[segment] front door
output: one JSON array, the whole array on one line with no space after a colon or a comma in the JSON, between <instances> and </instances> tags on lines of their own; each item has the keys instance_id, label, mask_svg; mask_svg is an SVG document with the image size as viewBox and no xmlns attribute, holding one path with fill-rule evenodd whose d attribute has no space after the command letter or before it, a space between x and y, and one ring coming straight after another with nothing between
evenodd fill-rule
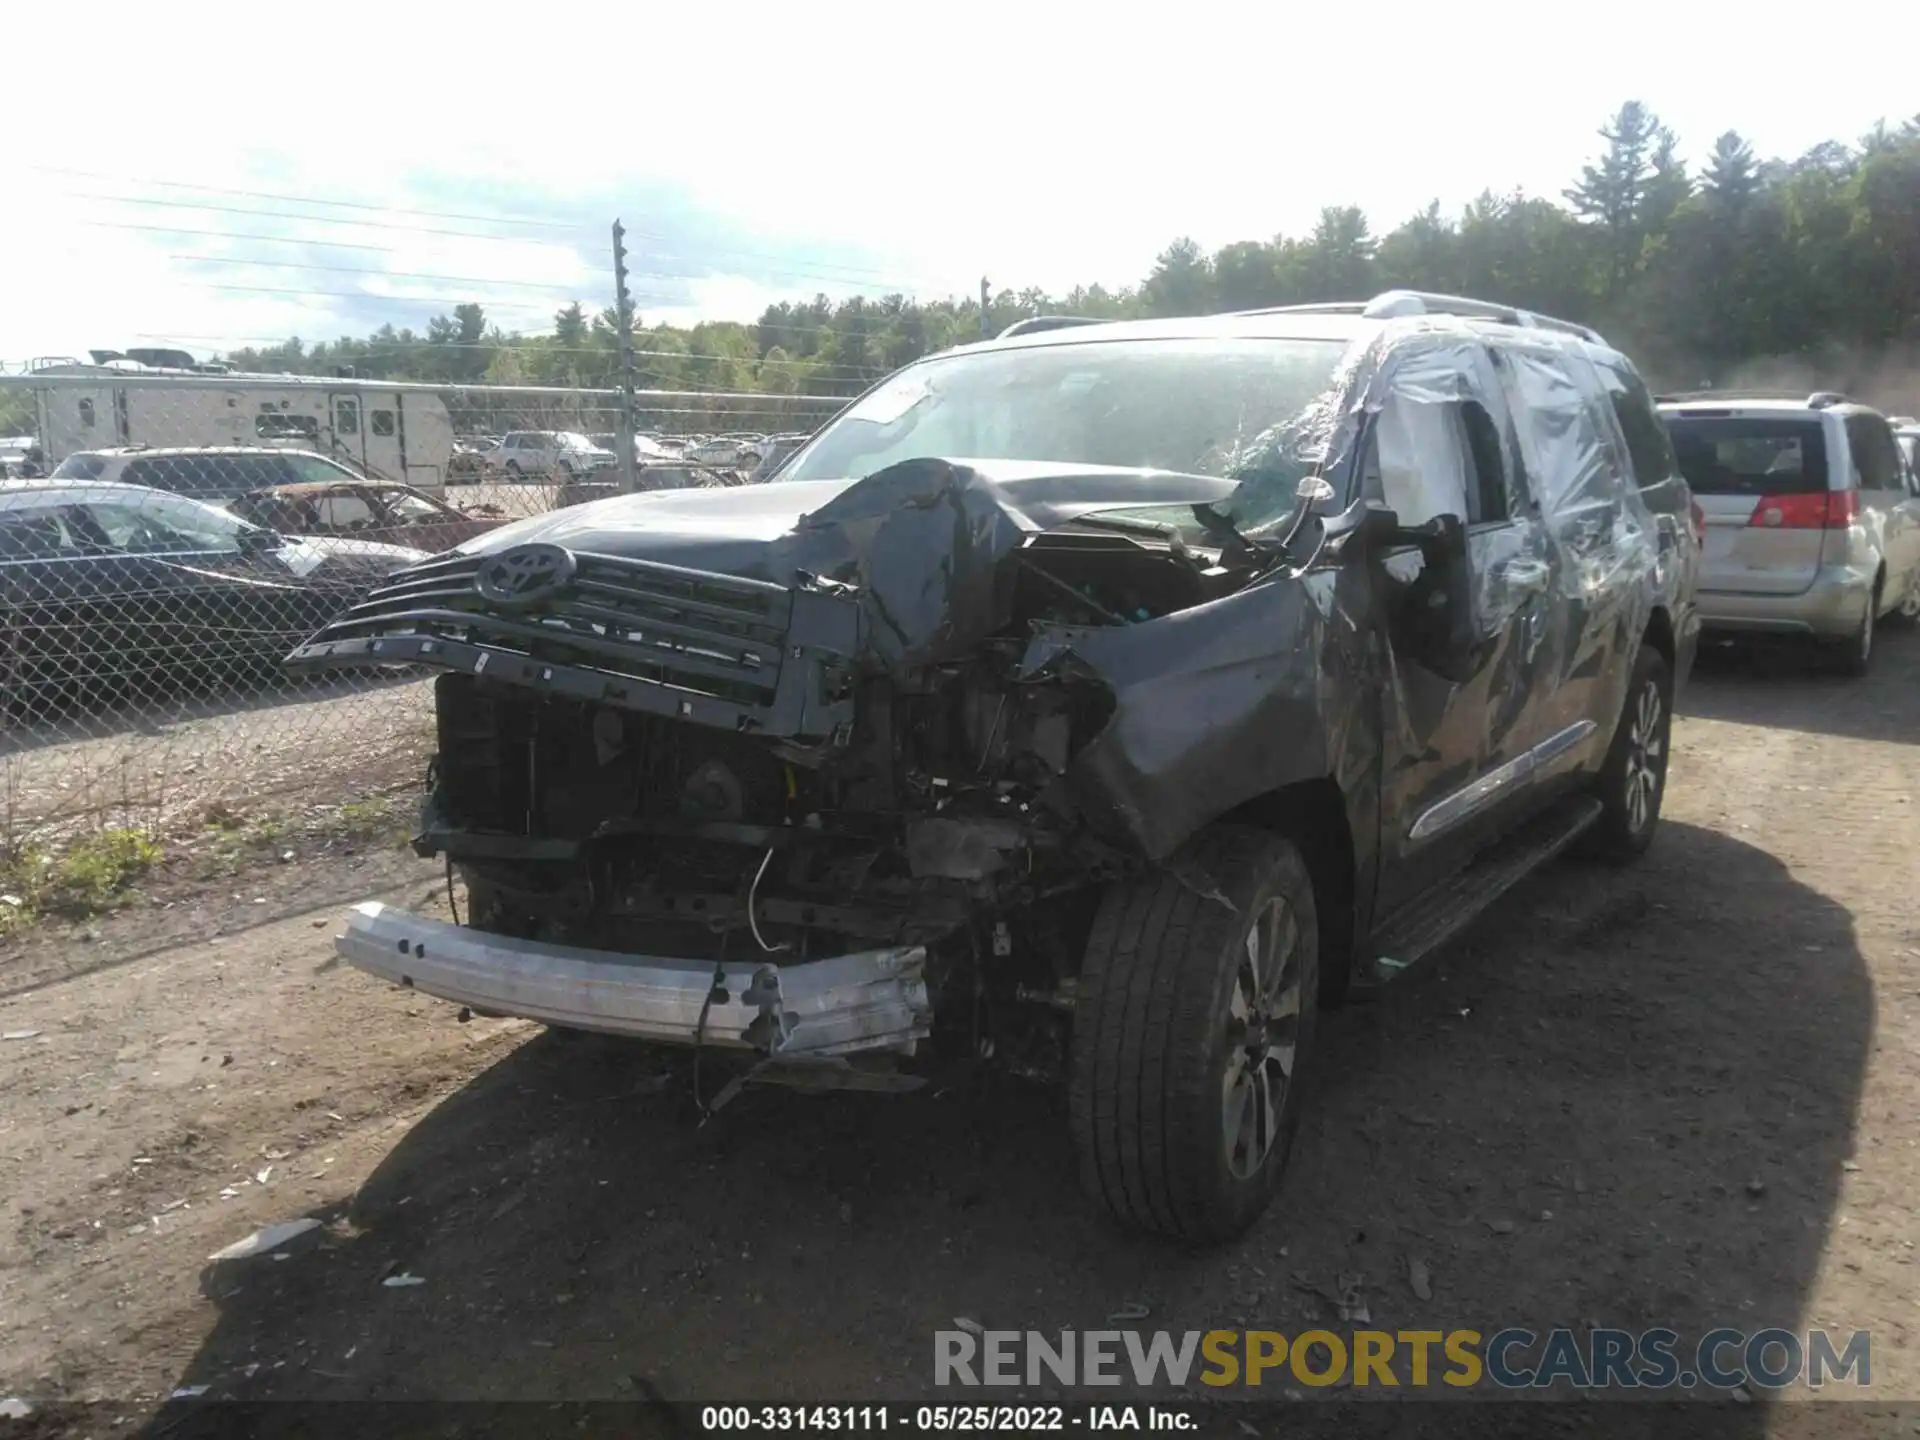
<instances>
[{"instance_id":1,"label":"front door","mask_svg":"<svg viewBox=\"0 0 1920 1440\"><path fill-rule=\"evenodd\" d=\"M1430 569L1417 549L1381 555L1391 674L1383 701L1381 861L1376 913L1385 914L1459 868L1512 817L1544 724L1538 669L1556 609L1552 555L1531 494L1504 398L1486 350L1450 340L1444 349L1403 361L1368 434L1362 472L1366 495L1391 507L1406 526L1454 515L1466 528L1464 569L1454 576ZM1423 622L1440 608L1454 615L1444 637Z\"/></svg>"},{"instance_id":2,"label":"front door","mask_svg":"<svg viewBox=\"0 0 1920 1440\"><path fill-rule=\"evenodd\" d=\"M330 397L332 428L331 444L332 456L364 474L368 468L368 462L362 400L359 394L336 394Z\"/></svg>"},{"instance_id":3,"label":"front door","mask_svg":"<svg viewBox=\"0 0 1920 1440\"><path fill-rule=\"evenodd\" d=\"M367 469L375 478L402 483L409 479L404 442L404 426L399 393L362 392L363 456Z\"/></svg>"}]
</instances>

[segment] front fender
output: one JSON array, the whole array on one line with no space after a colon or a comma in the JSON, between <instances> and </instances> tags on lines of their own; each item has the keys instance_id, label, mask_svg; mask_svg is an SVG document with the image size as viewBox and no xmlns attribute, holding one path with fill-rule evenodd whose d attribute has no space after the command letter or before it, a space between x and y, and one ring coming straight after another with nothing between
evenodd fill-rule
<instances>
[{"instance_id":1,"label":"front fender","mask_svg":"<svg viewBox=\"0 0 1920 1440\"><path fill-rule=\"evenodd\" d=\"M1029 648L1021 673L1097 680L1109 693L1113 709L1106 725L1070 762L1065 784L1077 811L1094 830L1157 863L1209 822L1292 783L1332 777L1347 798L1355 837L1375 832L1365 797L1378 794L1379 708L1366 684L1368 642L1351 617L1366 603L1346 590L1365 583L1354 569L1280 575L1226 597L1138 625L1093 629L1042 627Z\"/></svg>"}]
</instances>

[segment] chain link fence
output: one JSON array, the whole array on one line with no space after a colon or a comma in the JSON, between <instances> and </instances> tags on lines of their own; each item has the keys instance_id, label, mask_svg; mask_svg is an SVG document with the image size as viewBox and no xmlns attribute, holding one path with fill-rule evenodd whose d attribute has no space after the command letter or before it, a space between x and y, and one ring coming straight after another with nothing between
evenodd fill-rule
<instances>
[{"instance_id":1,"label":"chain link fence","mask_svg":"<svg viewBox=\"0 0 1920 1440\"><path fill-rule=\"evenodd\" d=\"M160 835L213 814L256 813L264 807L343 806L419 775L433 736L431 688L424 674L372 669L295 678L279 663L297 644L395 570L528 517L633 491L757 484L840 406L845 398L688 391L637 391L628 407L617 390L405 384L343 378L174 372L81 362L36 362L0 380L0 700L0 855L40 852L83 830L114 825Z\"/></svg>"}]
</instances>

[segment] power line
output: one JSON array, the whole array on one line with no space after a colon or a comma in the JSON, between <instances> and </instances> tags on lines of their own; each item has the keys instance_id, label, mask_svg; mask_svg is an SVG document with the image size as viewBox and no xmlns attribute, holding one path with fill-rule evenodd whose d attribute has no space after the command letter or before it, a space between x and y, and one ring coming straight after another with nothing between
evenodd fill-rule
<instances>
[{"instance_id":1,"label":"power line","mask_svg":"<svg viewBox=\"0 0 1920 1440\"><path fill-rule=\"evenodd\" d=\"M75 222L88 227L297 246L310 249L344 249L370 253L405 254L399 247L307 237L236 232L134 222L83 218ZM644 278L700 280L711 278L726 278L727 272L713 269L704 272L694 271L638 270L633 273ZM763 273L794 279L850 284L844 277L817 274L803 270L769 268ZM906 294L902 287L877 280L856 288ZM501 243L511 243L512 237L473 237ZM250 263L235 257L234 264Z\"/></svg>"},{"instance_id":2,"label":"power line","mask_svg":"<svg viewBox=\"0 0 1920 1440\"><path fill-rule=\"evenodd\" d=\"M448 283L485 285L522 284L494 277L453 275L425 272L402 272L376 268L251 259L232 256L170 253L166 258L170 260L261 268L304 270L394 278L420 279ZM576 288L560 284L550 286L534 285L530 289L549 290L569 296L581 293Z\"/></svg>"},{"instance_id":3,"label":"power line","mask_svg":"<svg viewBox=\"0 0 1920 1440\"><path fill-rule=\"evenodd\" d=\"M249 217L282 219L317 224L396 231L512 243L521 238L466 230L457 230L397 223L307 215L291 212L138 196L89 194L78 192L66 192L68 198L119 204L133 204L240 215Z\"/></svg>"},{"instance_id":4,"label":"power line","mask_svg":"<svg viewBox=\"0 0 1920 1440\"><path fill-rule=\"evenodd\" d=\"M288 204L358 210L376 214L407 215L494 225L529 227L581 234L592 234L592 227L580 222L548 220L527 216L438 211L405 206L256 191L41 166L27 166L30 171L67 177L179 190ZM277 213L242 207L214 207L148 197L102 196L66 191L75 198L211 209L227 208L230 213L273 215ZM739 247L707 245L713 253L784 262L790 258L777 253ZM869 267L824 261L815 263L815 269L836 270L852 275L876 277L876 283L885 283L882 272ZM636 237L672 244L686 244L686 237L650 231L628 231ZM352 225L373 223L312 216L282 215L278 218L310 219L317 222ZM419 233L471 234L471 238L498 239L511 237L431 230ZM381 228L418 229L412 226L388 225ZM904 277L922 283L931 277Z\"/></svg>"},{"instance_id":5,"label":"power line","mask_svg":"<svg viewBox=\"0 0 1920 1440\"><path fill-rule=\"evenodd\" d=\"M577 223L546 220L531 217L487 215L437 211L345 200L336 200L209 186L185 182L129 177L35 165L23 167L35 172L116 183L129 183L278 202L366 210L378 213L409 214L430 218L521 225L586 232L588 227Z\"/></svg>"},{"instance_id":6,"label":"power line","mask_svg":"<svg viewBox=\"0 0 1920 1440\"><path fill-rule=\"evenodd\" d=\"M528 237L373 220L363 220L148 196L99 194L67 190L64 197L84 201L164 207L355 228L366 228L507 243L532 240ZM806 276L844 283L864 283L876 288L896 288L904 280L909 288L943 284L926 276L892 277L871 267L824 261L805 263L797 269L791 256L760 250L709 244L701 252L770 262L783 268L768 273ZM452 212L409 211L403 208L302 197L275 197L294 204L350 206L378 213L452 216ZM567 223L501 219L468 217L481 223L545 225L564 232L585 233L585 227ZM685 248L688 237L654 232L634 231L635 236ZM249 238L311 244L349 246L353 242L258 236ZM168 184L209 193L261 194L265 192L232 192L158 181L133 183ZM683 250L665 252L671 257L701 263L700 256ZM127 222L121 229L166 229ZM175 229L173 233L220 234L216 232ZM82 221L97 225L114 222Z\"/></svg>"},{"instance_id":7,"label":"power line","mask_svg":"<svg viewBox=\"0 0 1920 1440\"><path fill-rule=\"evenodd\" d=\"M409 295L388 295L370 291L329 291L292 287L264 287L226 282L202 281L205 288L214 290L320 298L380 301L401 304L444 305L462 305L476 302L473 296L461 298ZM550 304L550 299L536 302L494 301L500 309L535 309Z\"/></svg>"}]
</instances>

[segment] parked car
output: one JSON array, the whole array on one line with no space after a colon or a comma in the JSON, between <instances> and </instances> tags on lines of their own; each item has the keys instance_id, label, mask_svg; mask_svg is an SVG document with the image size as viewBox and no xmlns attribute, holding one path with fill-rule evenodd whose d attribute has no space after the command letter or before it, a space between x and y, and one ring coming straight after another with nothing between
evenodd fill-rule
<instances>
[{"instance_id":1,"label":"parked car","mask_svg":"<svg viewBox=\"0 0 1920 1440\"><path fill-rule=\"evenodd\" d=\"M419 549L344 539L288 539L199 500L123 483L45 479L0 483L0 692L28 716L52 713L73 690L99 694L210 671L274 676L287 649L364 595L374 581L427 556Z\"/></svg>"},{"instance_id":2,"label":"parked car","mask_svg":"<svg viewBox=\"0 0 1920 1440\"><path fill-rule=\"evenodd\" d=\"M761 457L748 476L749 483L762 483L771 478L774 473L812 437L806 433L786 433L766 437L759 447Z\"/></svg>"},{"instance_id":3,"label":"parked car","mask_svg":"<svg viewBox=\"0 0 1920 1440\"><path fill-rule=\"evenodd\" d=\"M70 453L55 469L51 478L116 483L148 487L215 503L225 503L252 491L288 483L356 482L366 478L334 460L313 452L267 446L202 447L154 447L136 445Z\"/></svg>"},{"instance_id":4,"label":"parked car","mask_svg":"<svg viewBox=\"0 0 1920 1440\"><path fill-rule=\"evenodd\" d=\"M465 928L371 902L355 907L339 948L359 968L478 1009L742 1055L755 1082L908 1089L928 1055L974 1056L1064 1082L1086 1189L1128 1223L1207 1240L1244 1230L1275 1195L1296 1126L1320 1008L1403 974L1528 872L1576 842L1615 860L1637 856L1655 836L1667 772L1669 715L1695 647L1699 520L1647 392L1628 360L1589 329L1482 302L1393 291L1370 302L1018 333L915 362L852 404L766 484L632 495L532 519L402 573L289 658L301 670L382 660L436 666L440 744L416 848L457 865L470 887Z\"/></svg>"},{"instance_id":5,"label":"parked car","mask_svg":"<svg viewBox=\"0 0 1920 1440\"><path fill-rule=\"evenodd\" d=\"M536 476L558 476L570 478L614 465L617 457L610 451L596 446L583 435L571 432L537 431L514 431L504 436L493 463L509 477Z\"/></svg>"},{"instance_id":6,"label":"parked car","mask_svg":"<svg viewBox=\"0 0 1920 1440\"><path fill-rule=\"evenodd\" d=\"M1900 453L1887 420L1878 412L1827 391L1794 400L1727 393L1663 400L1659 407L1691 489L1706 513L1708 526L1700 598L1702 623L1710 633L1809 636L1826 645L1845 670L1864 675L1871 663L1876 622L1890 611L1920 617L1920 489Z\"/></svg>"},{"instance_id":7,"label":"parked car","mask_svg":"<svg viewBox=\"0 0 1920 1440\"><path fill-rule=\"evenodd\" d=\"M392 544L431 553L446 550L508 522L499 506L478 507L483 513L465 512L412 487L389 482L347 481L332 483L304 483L272 487L241 496L226 507L237 516L289 536L344 536Z\"/></svg>"},{"instance_id":8,"label":"parked car","mask_svg":"<svg viewBox=\"0 0 1920 1440\"><path fill-rule=\"evenodd\" d=\"M1920 477L1920 419L1908 416L1897 416L1892 419L1896 439L1907 467L1910 477Z\"/></svg>"},{"instance_id":9,"label":"parked car","mask_svg":"<svg viewBox=\"0 0 1920 1440\"><path fill-rule=\"evenodd\" d=\"M684 453L686 459L694 463L724 469L752 469L759 461L765 437L744 435L725 435L703 440L687 448Z\"/></svg>"}]
</instances>

